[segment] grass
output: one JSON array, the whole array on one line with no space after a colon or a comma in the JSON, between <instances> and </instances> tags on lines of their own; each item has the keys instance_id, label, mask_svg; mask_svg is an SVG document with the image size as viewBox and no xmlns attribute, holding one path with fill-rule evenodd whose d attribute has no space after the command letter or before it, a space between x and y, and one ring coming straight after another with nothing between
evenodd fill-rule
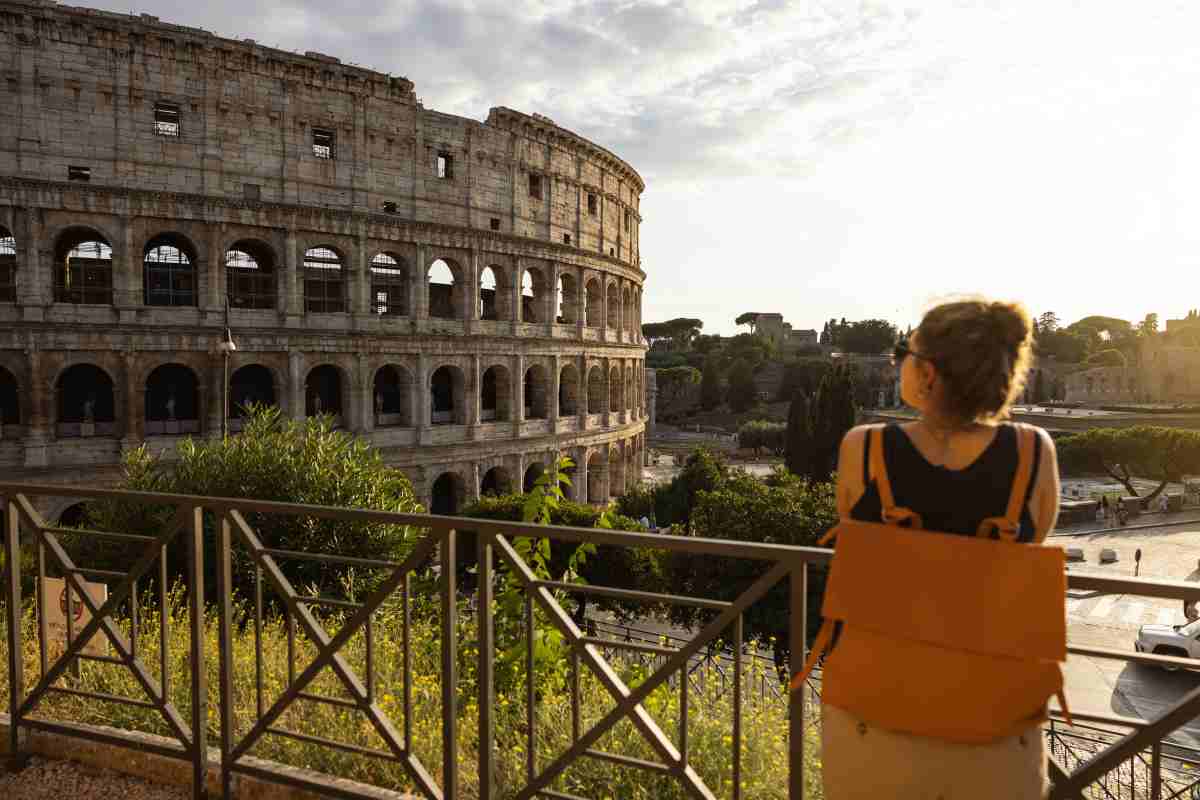
<instances>
[{"instance_id":1,"label":"grass","mask_svg":"<svg viewBox=\"0 0 1200 800\"><path fill-rule=\"evenodd\" d=\"M786 703L745 691L743 706L742 797L784 799L787 795L788 724ZM442 768L441 740L440 627L433 608L415 605L411 630L413 751L440 784ZM288 678L287 626L279 616L265 621L260 648L243 606L233 638L233 687L236 737L245 734L256 719L255 654L260 652L266 708L282 693ZM718 680L709 680L703 689L689 688L689 760L718 798L732 796L732 692L721 693ZM276 736L265 736L251 751L251 755L399 791L416 791L412 779L400 764ZM551 788L593 798L673 800L690 796L675 778L582 757L560 776ZM495 712L497 797L508 797L524 785L527 741L524 660L512 686L497 688ZM475 690L476 648L474 617L462 609L458 631L459 674L458 753L461 797L478 797L478 698ZM403 674L402 615L397 605L383 607L374 615L376 703L398 731L403 731ZM59 694L45 696L33 716L171 735L157 711ZM276 724L291 730L381 750L386 747L361 712L299 699ZM539 676L535 751L539 770L571 746L572 706L564 669ZM170 697L185 720L190 719L190 672L187 617L178 592L169 606L168 665ZM82 661L78 677L68 674L58 685L137 698L145 697L129 671L115 665ZM206 678L209 689L208 733L212 747L219 743L217 627L215 615L208 615L204 626ZM627 719L604 735L594 748L653 761L661 760ZM651 693L644 705L673 743L679 743L679 691L663 685ZM582 731L601 719L616 703L586 668L580 686ZM156 679L160 679L158 613L144 602L138 637L139 656ZM34 614L25 610L25 662L27 690L40 676ZM806 798L821 798L818 735L810 727L806 771ZM365 677L365 640L360 630L342 652L360 677ZM640 660L614 658L614 669L632 686L650 671ZM307 690L333 697L348 697L335 675L327 668ZM301 634L296 637L297 675L315 655L315 649ZM340 626L340 617L323 620L330 635ZM8 674L0 672L0 687L7 694ZM128 619L118 622L128 636Z\"/></svg>"}]
</instances>

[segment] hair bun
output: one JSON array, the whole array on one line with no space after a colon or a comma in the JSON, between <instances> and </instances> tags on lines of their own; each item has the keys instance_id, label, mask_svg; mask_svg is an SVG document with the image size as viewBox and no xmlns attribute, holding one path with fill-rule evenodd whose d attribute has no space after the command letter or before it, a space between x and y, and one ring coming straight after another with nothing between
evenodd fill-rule
<instances>
[{"instance_id":1,"label":"hair bun","mask_svg":"<svg viewBox=\"0 0 1200 800\"><path fill-rule=\"evenodd\" d=\"M1020 303L1012 303L994 302L989 304L988 313L993 327L999 339L1011 348L1017 348L1027 341L1032 335L1032 321L1029 314Z\"/></svg>"}]
</instances>

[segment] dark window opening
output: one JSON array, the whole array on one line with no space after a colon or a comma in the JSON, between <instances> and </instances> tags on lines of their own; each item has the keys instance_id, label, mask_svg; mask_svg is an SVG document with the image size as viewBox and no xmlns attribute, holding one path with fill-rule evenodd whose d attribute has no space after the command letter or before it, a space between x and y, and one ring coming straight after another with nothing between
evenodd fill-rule
<instances>
[{"instance_id":1,"label":"dark window opening","mask_svg":"<svg viewBox=\"0 0 1200 800\"><path fill-rule=\"evenodd\" d=\"M387 365L378 370L374 379L373 407L375 412L375 424L379 426L410 426L410 410L411 384L408 374L391 365Z\"/></svg>"},{"instance_id":2,"label":"dark window opening","mask_svg":"<svg viewBox=\"0 0 1200 800\"><path fill-rule=\"evenodd\" d=\"M323 365L315 368L308 375L305 388L306 402L306 416L316 416L321 414L340 415L342 411L342 398L341 375L337 368L331 365Z\"/></svg>"},{"instance_id":3,"label":"dark window opening","mask_svg":"<svg viewBox=\"0 0 1200 800\"><path fill-rule=\"evenodd\" d=\"M499 218L490 218L490 226L491 230L496 231L500 231L501 222Z\"/></svg>"},{"instance_id":4,"label":"dark window opening","mask_svg":"<svg viewBox=\"0 0 1200 800\"><path fill-rule=\"evenodd\" d=\"M89 231L82 231L61 241L57 251L55 274L55 302L75 304L92 304L103 305L112 303L112 249L108 243L97 238Z\"/></svg>"},{"instance_id":5,"label":"dark window opening","mask_svg":"<svg viewBox=\"0 0 1200 800\"><path fill-rule=\"evenodd\" d=\"M236 243L226 254L227 295L231 307L247 309L273 309L277 305L272 253L268 247L258 242L245 241Z\"/></svg>"},{"instance_id":6,"label":"dark window opening","mask_svg":"<svg viewBox=\"0 0 1200 800\"><path fill-rule=\"evenodd\" d=\"M316 247L306 251L304 261L304 294L306 311L314 313L339 313L345 311L345 302L341 258L337 253L326 247Z\"/></svg>"},{"instance_id":7,"label":"dark window opening","mask_svg":"<svg viewBox=\"0 0 1200 800\"><path fill-rule=\"evenodd\" d=\"M390 201L385 201L383 204L384 213L391 214L398 214L398 206L396 202Z\"/></svg>"},{"instance_id":8,"label":"dark window opening","mask_svg":"<svg viewBox=\"0 0 1200 800\"><path fill-rule=\"evenodd\" d=\"M168 364L156 368L147 379L145 388L144 411L147 435L191 433L199 433L199 402L198 381L193 370L178 364Z\"/></svg>"},{"instance_id":9,"label":"dark window opening","mask_svg":"<svg viewBox=\"0 0 1200 800\"><path fill-rule=\"evenodd\" d=\"M401 316L406 315L406 292L405 271L398 259L388 253L380 253L373 258L370 265L372 306L373 311L378 315Z\"/></svg>"},{"instance_id":10,"label":"dark window opening","mask_svg":"<svg viewBox=\"0 0 1200 800\"><path fill-rule=\"evenodd\" d=\"M610 246L610 256L615 257L615 248L611 248Z\"/></svg>"},{"instance_id":11,"label":"dark window opening","mask_svg":"<svg viewBox=\"0 0 1200 800\"><path fill-rule=\"evenodd\" d=\"M541 176L530 172L529 179L529 196L535 199L542 200L542 187Z\"/></svg>"},{"instance_id":12,"label":"dark window opening","mask_svg":"<svg viewBox=\"0 0 1200 800\"><path fill-rule=\"evenodd\" d=\"M0 302L12 303L16 301L16 257L15 238L4 229L0 227Z\"/></svg>"},{"instance_id":13,"label":"dark window opening","mask_svg":"<svg viewBox=\"0 0 1200 800\"><path fill-rule=\"evenodd\" d=\"M68 179L72 181L77 181L86 182L90 181L91 172L90 167L80 166L68 166Z\"/></svg>"},{"instance_id":14,"label":"dark window opening","mask_svg":"<svg viewBox=\"0 0 1200 800\"><path fill-rule=\"evenodd\" d=\"M229 394L230 412L229 416L234 419L246 416L247 410L253 405L276 405L274 379L269 369L261 365L248 365L238 369L232 374Z\"/></svg>"},{"instance_id":15,"label":"dark window opening","mask_svg":"<svg viewBox=\"0 0 1200 800\"><path fill-rule=\"evenodd\" d=\"M244 199L258 201L261 197L261 186L257 184L245 183L243 185L243 191Z\"/></svg>"},{"instance_id":16,"label":"dark window opening","mask_svg":"<svg viewBox=\"0 0 1200 800\"><path fill-rule=\"evenodd\" d=\"M598 207L597 196L589 193L587 197L587 211L589 215L596 216Z\"/></svg>"},{"instance_id":17,"label":"dark window opening","mask_svg":"<svg viewBox=\"0 0 1200 800\"><path fill-rule=\"evenodd\" d=\"M316 157L322 159L333 159L335 156L335 133L330 130L313 128L312 132L313 138L313 152Z\"/></svg>"},{"instance_id":18,"label":"dark window opening","mask_svg":"<svg viewBox=\"0 0 1200 800\"><path fill-rule=\"evenodd\" d=\"M150 306L196 306L195 272L192 260L182 247L182 242L175 241L173 237L159 237L148 243L144 258L144 304Z\"/></svg>"},{"instance_id":19,"label":"dark window opening","mask_svg":"<svg viewBox=\"0 0 1200 800\"><path fill-rule=\"evenodd\" d=\"M78 364L68 369L59 377L56 387L57 435L63 437L115 434L115 408L113 384L107 373L92 364Z\"/></svg>"},{"instance_id":20,"label":"dark window opening","mask_svg":"<svg viewBox=\"0 0 1200 800\"><path fill-rule=\"evenodd\" d=\"M569 234L563 234L563 240L564 244L571 244L571 235Z\"/></svg>"},{"instance_id":21,"label":"dark window opening","mask_svg":"<svg viewBox=\"0 0 1200 800\"><path fill-rule=\"evenodd\" d=\"M453 179L453 158L449 153L443 152L439 152L437 156L437 177L440 179L445 179L449 180Z\"/></svg>"},{"instance_id":22,"label":"dark window opening","mask_svg":"<svg viewBox=\"0 0 1200 800\"><path fill-rule=\"evenodd\" d=\"M176 137L180 136L180 107L176 104L163 102L155 103L154 112L154 133L159 136Z\"/></svg>"},{"instance_id":23,"label":"dark window opening","mask_svg":"<svg viewBox=\"0 0 1200 800\"><path fill-rule=\"evenodd\" d=\"M630 226L630 216L631 216L629 211L625 211L623 217L623 226L625 230L628 230Z\"/></svg>"}]
</instances>

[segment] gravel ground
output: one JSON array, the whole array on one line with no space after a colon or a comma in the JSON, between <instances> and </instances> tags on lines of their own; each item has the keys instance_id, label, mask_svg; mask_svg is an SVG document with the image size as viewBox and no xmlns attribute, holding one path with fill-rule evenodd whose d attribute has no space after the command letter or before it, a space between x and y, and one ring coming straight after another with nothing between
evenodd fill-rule
<instances>
[{"instance_id":1,"label":"gravel ground","mask_svg":"<svg viewBox=\"0 0 1200 800\"><path fill-rule=\"evenodd\" d=\"M38 800L42 798L57 800L71 800L87 798L119 798L123 800L190 800L190 792L187 788L163 786L108 770L94 768L73 762L33 758L25 769L17 773L0 775L0 798L7 800Z\"/></svg>"}]
</instances>

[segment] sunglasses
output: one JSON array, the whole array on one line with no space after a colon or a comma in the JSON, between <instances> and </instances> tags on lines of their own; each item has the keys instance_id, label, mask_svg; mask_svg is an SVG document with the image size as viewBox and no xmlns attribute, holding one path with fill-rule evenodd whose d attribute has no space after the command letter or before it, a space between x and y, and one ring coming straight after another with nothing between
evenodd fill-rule
<instances>
[{"instance_id":1,"label":"sunglasses","mask_svg":"<svg viewBox=\"0 0 1200 800\"><path fill-rule=\"evenodd\" d=\"M909 355L935 364L934 360L911 348L907 341L901 340L895 346L893 352L894 363L899 364Z\"/></svg>"}]
</instances>

